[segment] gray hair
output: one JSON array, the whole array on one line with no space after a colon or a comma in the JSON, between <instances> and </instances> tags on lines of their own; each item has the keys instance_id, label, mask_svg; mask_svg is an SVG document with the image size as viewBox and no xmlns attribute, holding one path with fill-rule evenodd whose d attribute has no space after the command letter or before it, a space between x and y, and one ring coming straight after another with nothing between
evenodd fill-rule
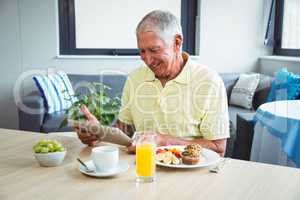
<instances>
[{"instance_id":1,"label":"gray hair","mask_svg":"<svg viewBox=\"0 0 300 200\"><path fill-rule=\"evenodd\" d=\"M182 33L182 28L179 21L176 16L171 13L171 12L159 10L154 10L146 15L139 23L136 29L136 35L138 36L139 33L144 32L152 31L156 33L166 44L170 44L175 39L175 35L179 34L179 35L183 36Z\"/></svg>"}]
</instances>

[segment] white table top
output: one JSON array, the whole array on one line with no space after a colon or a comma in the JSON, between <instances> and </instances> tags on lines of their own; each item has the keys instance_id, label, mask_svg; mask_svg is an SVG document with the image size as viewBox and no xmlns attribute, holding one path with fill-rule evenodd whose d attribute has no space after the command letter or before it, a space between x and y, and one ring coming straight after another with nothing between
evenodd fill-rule
<instances>
[{"instance_id":1,"label":"white table top","mask_svg":"<svg viewBox=\"0 0 300 200\"><path fill-rule=\"evenodd\" d=\"M0 200L29 199L122 199L181 199L228 199L232 200L251 199L277 199L300 199L300 170L298 169L230 159L219 174L209 173L208 168L188 170L184 169L174 169L157 167L156 182L145 184L135 184L135 178L134 155L129 155L122 150L119 158L130 163L130 170L114 178L99 179L86 176L80 173L78 169L77 156L88 161L91 148L81 144L77 138L52 135L48 135L4 129L0 129ZM35 160L33 156L32 147L37 141L45 136L58 139L62 142L67 149L67 155L62 165L58 167L40 167Z\"/></svg>"},{"instance_id":2,"label":"white table top","mask_svg":"<svg viewBox=\"0 0 300 200\"><path fill-rule=\"evenodd\" d=\"M269 112L271 114L281 117L293 119L299 119L300 121L300 100L287 100L283 101L276 101L263 104L259 107L260 110Z\"/></svg>"}]
</instances>

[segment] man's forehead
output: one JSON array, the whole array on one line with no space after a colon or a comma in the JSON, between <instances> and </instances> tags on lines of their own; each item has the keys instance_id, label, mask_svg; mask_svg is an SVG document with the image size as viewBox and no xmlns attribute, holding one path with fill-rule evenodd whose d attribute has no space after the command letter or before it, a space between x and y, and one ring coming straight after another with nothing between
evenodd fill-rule
<instances>
[{"instance_id":1,"label":"man's forehead","mask_svg":"<svg viewBox=\"0 0 300 200\"><path fill-rule=\"evenodd\" d=\"M158 34L154 31L149 31L151 30L147 31L143 31L137 34L137 37L140 38L148 37L151 38L159 38Z\"/></svg>"},{"instance_id":2,"label":"man's forehead","mask_svg":"<svg viewBox=\"0 0 300 200\"><path fill-rule=\"evenodd\" d=\"M164 42L162 38L158 36L155 32L144 32L140 33L137 37L137 41L141 43L150 43L160 45L158 44L163 44Z\"/></svg>"},{"instance_id":3,"label":"man's forehead","mask_svg":"<svg viewBox=\"0 0 300 200\"><path fill-rule=\"evenodd\" d=\"M162 44L148 43L138 43L138 48L141 49L152 49L161 48L165 46Z\"/></svg>"}]
</instances>

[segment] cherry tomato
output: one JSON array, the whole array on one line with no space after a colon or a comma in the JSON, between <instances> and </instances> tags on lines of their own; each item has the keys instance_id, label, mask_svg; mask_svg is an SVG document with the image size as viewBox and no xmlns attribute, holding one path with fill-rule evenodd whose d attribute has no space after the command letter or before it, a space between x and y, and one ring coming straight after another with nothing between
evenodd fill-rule
<instances>
[{"instance_id":1,"label":"cherry tomato","mask_svg":"<svg viewBox=\"0 0 300 200\"><path fill-rule=\"evenodd\" d=\"M178 158L182 158L182 156L181 152L178 151L173 154Z\"/></svg>"},{"instance_id":2,"label":"cherry tomato","mask_svg":"<svg viewBox=\"0 0 300 200\"><path fill-rule=\"evenodd\" d=\"M167 151L164 149L158 149L156 152L156 154L161 153L165 153Z\"/></svg>"}]
</instances>

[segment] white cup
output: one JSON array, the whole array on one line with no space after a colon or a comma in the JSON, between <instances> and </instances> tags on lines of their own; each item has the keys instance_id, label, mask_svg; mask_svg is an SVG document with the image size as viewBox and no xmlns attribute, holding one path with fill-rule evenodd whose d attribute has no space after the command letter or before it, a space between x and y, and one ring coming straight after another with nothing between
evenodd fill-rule
<instances>
[{"instance_id":1,"label":"white cup","mask_svg":"<svg viewBox=\"0 0 300 200\"><path fill-rule=\"evenodd\" d=\"M99 146L101 147L96 147L92 149L91 157L95 166L98 171L104 172L113 171L116 167L118 165L119 159L119 150L117 147L111 146Z\"/></svg>"}]
</instances>

